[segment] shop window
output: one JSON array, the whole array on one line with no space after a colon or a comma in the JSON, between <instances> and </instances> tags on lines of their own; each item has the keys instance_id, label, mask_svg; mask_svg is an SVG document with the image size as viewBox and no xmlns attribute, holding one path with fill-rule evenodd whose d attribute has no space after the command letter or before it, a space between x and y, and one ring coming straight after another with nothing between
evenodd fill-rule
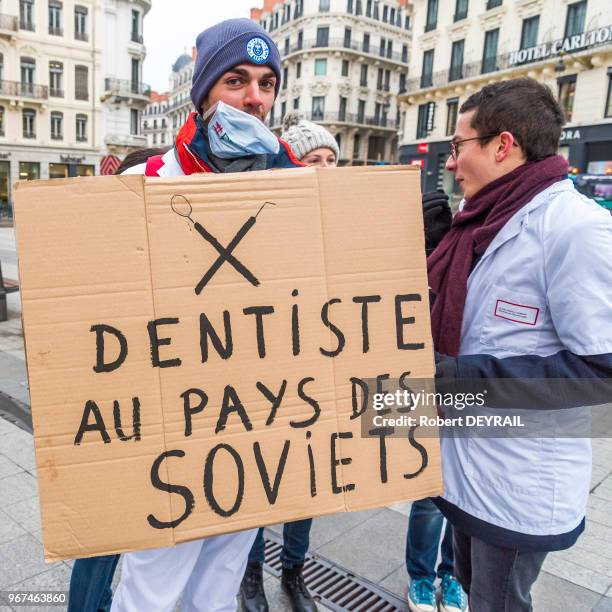
<instances>
[{"instance_id":1,"label":"shop window","mask_svg":"<svg viewBox=\"0 0 612 612\"><path fill-rule=\"evenodd\" d=\"M75 176L95 176L95 166L93 165L78 164L76 167L76 172Z\"/></svg>"},{"instance_id":2,"label":"shop window","mask_svg":"<svg viewBox=\"0 0 612 612\"><path fill-rule=\"evenodd\" d=\"M36 162L19 162L19 180L38 180L40 177L40 163Z\"/></svg>"},{"instance_id":3,"label":"shop window","mask_svg":"<svg viewBox=\"0 0 612 612\"><path fill-rule=\"evenodd\" d=\"M49 163L49 179L68 178L69 176L69 168L68 164L56 163Z\"/></svg>"},{"instance_id":4,"label":"shop window","mask_svg":"<svg viewBox=\"0 0 612 612\"><path fill-rule=\"evenodd\" d=\"M6 161L0 161L0 225L4 222L11 222L12 218L12 208L10 202L10 187L11 183L10 176L10 162Z\"/></svg>"}]
</instances>

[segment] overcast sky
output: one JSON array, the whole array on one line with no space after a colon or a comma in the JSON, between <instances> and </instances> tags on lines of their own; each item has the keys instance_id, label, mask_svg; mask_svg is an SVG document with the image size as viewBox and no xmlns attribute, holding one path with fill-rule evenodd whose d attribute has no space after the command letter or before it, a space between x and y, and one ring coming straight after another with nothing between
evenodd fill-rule
<instances>
[{"instance_id":1,"label":"overcast sky","mask_svg":"<svg viewBox=\"0 0 612 612\"><path fill-rule=\"evenodd\" d=\"M250 7L263 5L263 0L153 0L151 9L144 19L144 41L147 53L143 68L143 81L159 92L167 91L171 67L178 56L185 52L190 53L198 33L217 22L233 17L250 17Z\"/></svg>"}]
</instances>

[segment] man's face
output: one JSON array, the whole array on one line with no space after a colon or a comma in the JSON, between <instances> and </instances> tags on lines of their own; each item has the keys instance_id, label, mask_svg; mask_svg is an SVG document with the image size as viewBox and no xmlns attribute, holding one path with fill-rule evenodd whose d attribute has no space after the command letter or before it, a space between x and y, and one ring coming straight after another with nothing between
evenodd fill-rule
<instances>
[{"instance_id":1,"label":"man's face","mask_svg":"<svg viewBox=\"0 0 612 612\"><path fill-rule=\"evenodd\" d=\"M456 143L457 154L456 159L450 155L446 163L446 169L455 174L455 178L461 187L466 200L468 200L487 184L506 173L507 171L500 162L499 154L500 146L500 141L499 137L492 138L490 142L481 147L483 141L478 139L479 134L471 125L471 121L476 109L464 113L459 114L455 131L452 141ZM475 140L464 141L467 139Z\"/></svg>"},{"instance_id":2,"label":"man's face","mask_svg":"<svg viewBox=\"0 0 612 612\"><path fill-rule=\"evenodd\" d=\"M264 121L274 102L275 94L276 76L272 69L266 66L257 66L249 64L241 64L224 73L210 90L202 108L203 113L217 102L221 101L228 105L250 114Z\"/></svg>"}]
</instances>

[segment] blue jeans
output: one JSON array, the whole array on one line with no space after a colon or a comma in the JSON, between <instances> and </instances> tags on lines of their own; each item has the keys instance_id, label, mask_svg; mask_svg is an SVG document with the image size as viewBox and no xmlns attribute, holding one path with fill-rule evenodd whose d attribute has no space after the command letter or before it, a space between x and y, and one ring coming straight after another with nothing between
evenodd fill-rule
<instances>
[{"instance_id":1,"label":"blue jeans","mask_svg":"<svg viewBox=\"0 0 612 612\"><path fill-rule=\"evenodd\" d=\"M441 561L436 571L436 563L444 518L430 498L413 502L409 518L406 551L406 567L411 580L427 578L433 582L437 576L441 578L445 575L453 575L453 541L452 526L447 523L441 546Z\"/></svg>"},{"instance_id":2,"label":"blue jeans","mask_svg":"<svg viewBox=\"0 0 612 612\"><path fill-rule=\"evenodd\" d=\"M283 533L283 545L280 556L284 568L289 569L304 564L309 545L309 537L312 519L306 519L284 524ZM263 564L264 560L265 546L263 534L265 529L260 528L257 535L249 555L248 562Z\"/></svg>"},{"instance_id":3,"label":"blue jeans","mask_svg":"<svg viewBox=\"0 0 612 612\"><path fill-rule=\"evenodd\" d=\"M111 609L112 597L112 582L119 555L109 555L75 560L72 570L69 595L68 608L67 612L107 612Z\"/></svg>"}]
</instances>

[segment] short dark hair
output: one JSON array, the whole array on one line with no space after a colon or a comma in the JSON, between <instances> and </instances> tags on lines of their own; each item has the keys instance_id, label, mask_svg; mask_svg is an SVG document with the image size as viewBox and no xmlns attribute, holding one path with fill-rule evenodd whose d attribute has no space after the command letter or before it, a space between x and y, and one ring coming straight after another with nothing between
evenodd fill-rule
<instances>
[{"instance_id":1,"label":"short dark hair","mask_svg":"<svg viewBox=\"0 0 612 612\"><path fill-rule=\"evenodd\" d=\"M168 147L164 148L143 148L133 151L126 156L114 173L118 175L127 169L145 162L152 156L161 155L168 151Z\"/></svg>"},{"instance_id":2,"label":"short dark hair","mask_svg":"<svg viewBox=\"0 0 612 612\"><path fill-rule=\"evenodd\" d=\"M563 113L549 88L533 79L525 77L493 83L485 86L479 91L471 95L462 105L459 112L463 113L476 109L470 125L481 135L497 135L504 131L510 132L521 147L527 160L534 161L548 157L557 153L564 119ZM481 146L485 145L491 138L481 140Z\"/></svg>"}]
</instances>

